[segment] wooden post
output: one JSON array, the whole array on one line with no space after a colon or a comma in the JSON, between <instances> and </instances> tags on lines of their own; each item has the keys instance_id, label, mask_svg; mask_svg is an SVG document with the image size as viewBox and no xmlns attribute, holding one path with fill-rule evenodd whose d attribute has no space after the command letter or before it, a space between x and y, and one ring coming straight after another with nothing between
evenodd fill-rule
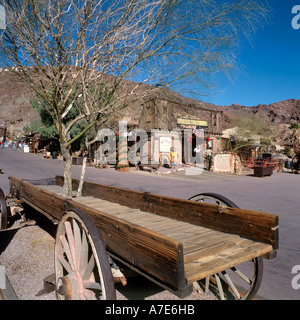
<instances>
[{"instance_id":1,"label":"wooden post","mask_svg":"<svg viewBox=\"0 0 300 320\"><path fill-rule=\"evenodd\" d=\"M120 132L119 138L118 157L117 171L122 172L129 172L128 152L127 137L127 136L124 132Z\"/></svg>"}]
</instances>

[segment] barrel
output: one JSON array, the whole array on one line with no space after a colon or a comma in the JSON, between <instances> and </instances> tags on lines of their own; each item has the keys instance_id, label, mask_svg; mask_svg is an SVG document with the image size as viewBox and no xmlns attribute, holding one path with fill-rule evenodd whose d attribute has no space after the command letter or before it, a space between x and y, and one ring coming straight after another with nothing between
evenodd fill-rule
<instances>
[{"instance_id":1,"label":"barrel","mask_svg":"<svg viewBox=\"0 0 300 320\"><path fill-rule=\"evenodd\" d=\"M289 160L288 159L285 163L285 168L287 169L291 169L291 161Z\"/></svg>"},{"instance_id":2,"label":"barrel","mask_svg":"<svg viewBox=\"0 0 300 320\"><path fill-rule=\"evenodd\" d=\"M52 151L52 159L57 159L57 151Z\"/></svg>"}]
</instances>

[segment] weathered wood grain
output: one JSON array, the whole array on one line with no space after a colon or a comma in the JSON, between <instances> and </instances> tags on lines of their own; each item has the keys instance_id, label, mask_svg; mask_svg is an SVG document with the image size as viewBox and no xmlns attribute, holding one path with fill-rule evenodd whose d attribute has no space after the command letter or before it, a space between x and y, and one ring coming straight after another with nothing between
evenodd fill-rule
<instances>
[{"instance_id":1,"label":"weathered wood grain","mask_svg":"<svg viewBox=\"0 0 300 320\"><path fill-rule=\"evenodd\" d=\"M193 257L187 256L187 263L185 263L185 274L188 282L191 283L200 279L204 279L206 277L238 265L241 263L262 255L271 250L272 246L256 242L246 239L242 239L234 243L227 242L221 243L215 247L204 248L202 253L198 251L198 255Z\"/></svg>"},{"instance_id":2,"label":"weathered wood grain","mask_svg":"<svg viewBox=\"0 0 300 320\"><path fill-rule=\"evenodd\" d=\"M61 196L50 191L43 189L40 187L32 184L26 181L21 181L21 201L23 198L27 200L27 202L31 203L36 206L36 209L40 208L41 209L58 220L60 220L62 216L65 212L66 204L66 199Z\"/></svg>"},{"instance_id":3,"label":"weathered wood grain","mask_svg":"<svg viewBox=\"0 0 300 320\"><path fill-rule=\"evenodd\" d=\"M87 182L83 186L83 196L68 201L61 196L62 177L56 177L56 185L38 185L10 176L11 187L15 189L19 199L26 199L26 202L59 220L65 212L73 207L83 209L93 220L106 245L108 251L120 257L135 267L178 290L184 290L189 284L248 260L265 254L278 247L278 216L270 214L240 209L222 207L189 201L118 188ZM78 181L73 180L73 189L78 185Z\"/></svg>"},{"instance_id":4,"label":"weathered wood grain","mask_svg":"<svg viewBox=\"0 0 300 320\"><path fill-rule=\"evenodd\" d=\"M36 208L46 212L57 219L60 219L66 210L70 210L74 207L84 210L93 220L106 245L107 249L122 257L131 264L165 283L180 290L186 288L187 284L184 273L183 254L183 248L181 243L171 238L166 237L152 230L142 227L135 223L127 221L106 213L97 208L90 207L87 203L94 204L97 199L93 198L92 201L85 203L76 202L71 200L66 201L63 197L45 189L58 189L44 186L33 185L26 181L22 181L19 179L13 179L13 184L20 188L20 198L31 204ZM105 208L109 209L109 205Z\"/></svg>"},{"instance_id":5,"label":"weathered wood grain","mask_svg":"<svg viewBox=\"0 0 300 320\"><path fill-rule=\"evenodd\" d=\"M86 211L92 219L97 227L99 232L107 246L108 250L113 252L124 258L135 266L156 277L162 281L182 290L186 285L184 273L183 256L183 248L181 243L173 239L164 236L150 229L144 228L137 224L123 220L100 211L94 208L88 207L83 204L77 203L69 202L70 207L74 206Z\"/></svg>"},{"instance_id":6,"label":"weathered wood grain","mask_svg":"<svg viewBox=\"0 0 300 320\"><path fill-rule=\"evenodd\" d=\"M268 213L225 207L220 207L215 205L190 201L152 194L103 185L85 181L83 187L83 195L96 197L130 207L168 217L200 226L206 227L215 230L239 235L255 241L271 244L274 249L278 249L279 237L279 219L277 215ZM63 185L63 177L56 176L56 181L58 185ZM76 188L78 184L78 180L73 180L73 187Z\"/></svg>"}]
</instances>

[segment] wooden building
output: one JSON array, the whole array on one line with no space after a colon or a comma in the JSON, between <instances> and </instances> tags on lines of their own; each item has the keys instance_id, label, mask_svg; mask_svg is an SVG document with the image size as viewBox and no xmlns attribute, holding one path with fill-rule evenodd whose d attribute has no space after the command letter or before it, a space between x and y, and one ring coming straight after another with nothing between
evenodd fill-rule
<instances>
[{"instance_id":1,"label":"wooden building","mask_svg":"<svg viewBox=\"0 0 300 320\"><path fill-rule=\"evenodd\" d=\"M165 98L153 98L144 102L136 112L131 117L127 115L124 119L127 123L128 132L136 128L142 129L148 134L148 150L144 150L140 153L146 153L149 160L153 163L159 163L163 164L169 162L170 148L174 147L179 156L178 163L188 163L184 156L186 152L187 145L185 139L185 133L190 132L192 139L192 143L187 147L193 150L196 146L196 137L193 133L194 128L203 129L204 133L204 140L201 148L202 152L206 149L208 140L214 153L221 152L223 147L222 134L223 111L219 111L212 108L205 107L201 107L191 104L183 104L179 102L169 100ZM101 144L96 144L95 160L96 164L103 160L103 155L100 155L99 150ZM135 144L135 141L128 141L128 149Z\"/></svg>"},{"instance_id":2,"label":"wooden building","mask_svg":"<svg viewBox=\"0 0 300 320\"><path fill-rule=\"evenodd\" d=\"M0 137L3 137L3 142L5 142L6 138L7 128L4 126L0 126Z\"/></svg>"}]
</instances>

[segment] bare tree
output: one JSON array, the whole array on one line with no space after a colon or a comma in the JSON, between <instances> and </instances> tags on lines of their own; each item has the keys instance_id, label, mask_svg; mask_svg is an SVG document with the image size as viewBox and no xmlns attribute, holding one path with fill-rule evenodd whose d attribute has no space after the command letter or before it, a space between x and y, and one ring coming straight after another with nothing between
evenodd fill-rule
<instances>
[{"instance_id":1,"label":"bare tree","mask_svg":"<svg viewBox=\"0 0 300 320\"><path fill-rule=\"evenodd\" d=\"M148 84L147 89L163 86L178 89L183 82L193 83L197 91L209 80L209 74L228 70L235 66L235 57L237 45L240 40L255 30L267 12L267 7L263 0L196 0L52 0L9 0L4 3L6 14L6 28L2 33L0 39L0 51L2 67L14 67L13 71L25 80L39 99L44 101L43 106L53 119L59 134L60 144L64 162L64 197L71 197L72 185L71 159L69 149L71 144L77 139L83 136L96 124L112 116L116 111L125 107L142 94L146 94L145 89L140 90L141 84ZM83 119L87 121L85 128L71 139L70 132L72 126ZM125 94L120 88L128 78L136 81ZM73 119L68 119L68 114L76 109Z\"/></svg>"}]
</instances>

